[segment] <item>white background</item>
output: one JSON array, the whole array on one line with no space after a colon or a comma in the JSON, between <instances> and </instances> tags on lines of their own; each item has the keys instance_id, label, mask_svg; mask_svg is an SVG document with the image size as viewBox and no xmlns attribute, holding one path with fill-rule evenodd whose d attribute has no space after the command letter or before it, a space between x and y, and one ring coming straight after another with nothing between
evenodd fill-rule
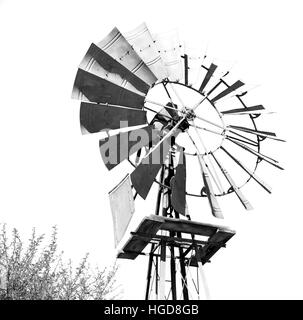
<instances>
[{"instance_id":1,"label":"white background","mask_svg":"<svg viewBox=\"0 0 303 320\"><path fill-rule=\"evenodd\" d=\"M107 193L122 177L117 174L112 176L103 165L95 138L81 136L79 125L79 102L70 99L73 80L79 63L91 42L98 42L115 26L125 32L145 21L154 32L177 27L189 43L210 39L222 58L238 60L244 75L252 82L260 83L261 103L278 114L271 116L271 128L287 140L287 144L273 142L272 153L286 168L284 172L270 168L264 170L265 178L273 187L273 195L268 195L254 183L245 192L256 209L248 214L232 201L225 203L224 208L229 225L237 230L237 234L227 247L205 269L213 299L303 299L302 226L303 222L302 197L302 53L302 9L299 1L154 1L120 1L68 0L34 1L0 0L0 137L1 141L0 172L0 222L6 222L9 227L17 227L25 238L34 226L41 232L50 232L51 226L58 225L60 248L76 262L88 251L91 255L91 261L102 267L114 263L115 255L111 217ZM122 261L118 280L124 288L124 299L144 298L146 262L142 259L137 262ZM138 217L153 213L150 206L141 204L137 208ZM199 206L190 208L194 212L199 210Z\"/></svg>"}]
</instances>

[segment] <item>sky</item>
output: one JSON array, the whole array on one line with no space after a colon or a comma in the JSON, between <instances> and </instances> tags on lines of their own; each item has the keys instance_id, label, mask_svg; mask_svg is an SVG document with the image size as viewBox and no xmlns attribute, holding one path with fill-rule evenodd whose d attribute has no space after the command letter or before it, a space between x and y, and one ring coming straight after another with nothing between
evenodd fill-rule
<instances>
[{"instance_id":1,"label":"sky","mask_svg":"<svg viewBox=\"0 0 303 320\"><path fill-rule=\"evenodd\" d=\"M303 267L301 227L303 222L303 211L301 207L302 155L301 118L303 114L301 101L302 45L300 32L303 28L300 1L223 1L128 1L64 0L41 1L1 0L0 5L0 106L1 110L0 125L1 152L0 163L0 222L17 228L26 239L34 226L41 233L49 233L53 224L58 226L60 248L76 262L89 251L92 263L103 267L113 264L117 252L114 248L111 215L107 194L124 176L124 166L112 174L107 171L100 158L96 136L81 136L79 121L79 102L70 98L77 67L91 42L99 42L115 25L122 31L129 31L144 21L156 33L178 27L181 38L194 44L208 40L221 59L237 60L237 69L248 82L260 84L257 93L261 103L276 114L271 115L266 129L274 131L287 140L284 144L273 142L268 148L269 153L284 165L285 172L262 166L258 174L274 188L270 196L252 182L244 190L256 209L248 213L229 199L224 200L225 223L237 231L236 237L204 268L212 299L303 299ZM141 258L136 261L121 261L118 280L123 288L124 299L143 299L144 295L147 261ZM139 200L133 225L153 212L152 195L146 203ZM198 218L199 203L195 203L190 209ZM215 221L204 214L205 221Z\"/></svg>"}]
</instances>

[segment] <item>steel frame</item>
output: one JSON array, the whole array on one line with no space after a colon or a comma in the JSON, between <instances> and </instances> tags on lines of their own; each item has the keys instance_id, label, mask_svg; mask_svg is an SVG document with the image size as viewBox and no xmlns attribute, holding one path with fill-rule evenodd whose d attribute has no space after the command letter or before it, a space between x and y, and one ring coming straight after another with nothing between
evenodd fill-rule
<instances>
[{"instance_id":1,"label":"steel frame","mask_svg":"<svg viewBox=\"0 0 303 320\"><path fill-rule=\"evenodd\" d=\"M153 292L156 299L165 300L167 299L178 300L177 274L179 270L179 277L181 280L182 296L184 300L189 300L189 295L194 295L189 292L188 277L190 267L191 257L194 254L198 263L198 268L199 272L195 280L193 278L195 289L199 288L200 277L203 281L205 287L207 287L205 277L203 272L202 259L200 255L200 250L205 244L210 242L200 240L196 240L193 233L190 238L184 238L180 232L169 232L169 235L155 235L150 238L146 234L142 234L135 232L131 232L132 236L150 240L150 247L149 260L147 270L147 274L145 298L147 300L152 298ZM170 203L170 190L166 189L159 185L155 211L156 215L170 216L179 219L179 213L174 211ZM173 174L173 167L163 165L161 170L160 179L162 182L166 179L170 179ZM170 282L169 294L166 294L166 282ZM168 267L170 271L169 279L167 279L167 271ZM224 247L224 244L217 243L216 245ZM209 296L206 289L205 295L207 299ZM176 250L178 250L178 255L176 255ZM170 251L170 255L167 255L168 251ZM190 220L190 216L186 217ZM198 297L200 297L198 290Z\"/></svg>"}]
</instances>

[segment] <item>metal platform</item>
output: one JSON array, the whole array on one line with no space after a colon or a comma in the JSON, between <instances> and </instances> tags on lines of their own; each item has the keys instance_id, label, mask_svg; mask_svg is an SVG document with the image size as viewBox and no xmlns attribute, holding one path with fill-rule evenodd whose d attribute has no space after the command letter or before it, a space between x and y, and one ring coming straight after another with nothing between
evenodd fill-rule
<instances>
[{"instance_id":1,"label":"metal platform","mask_svg":"<svg viewBox=\"0 0 303 320\"><path fill-rule=\"evenodd\" d=\"M169 245L176 247L180 247L184 249L184 259L194 246L198 246L202 263L206 263L221 247L225 247L227 241L233 237L236 232L226 227L211 224L201 223L183 219L177 219L154 215L151 215L144 218L135 232L131 232L131 236L117 256L118 258L135 260L140 255L144 254L143 251L149 243L159 244L164 241ZM195 255L188 259L189 266L198 266L196 256ZM161 231L168 231L170 236L161 235ZM182 234L182 237L175 236Z\"/></svg>"}]
</instances>

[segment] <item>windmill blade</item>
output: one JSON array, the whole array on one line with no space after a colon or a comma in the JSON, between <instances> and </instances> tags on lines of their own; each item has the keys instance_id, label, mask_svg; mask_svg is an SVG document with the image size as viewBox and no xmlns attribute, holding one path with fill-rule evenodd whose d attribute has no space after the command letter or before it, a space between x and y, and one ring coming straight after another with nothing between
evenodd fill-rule
<instances>
[{"instance_id":1,"label":"windmill blade","mask_svg":"<svg viewBox=\"0 0 303 320\"><path fill-rule=\"evenodd\" d=\"M211 99L211 102L214 103L220 99L234 91L244 85L244 83L242 81L238 80L233 84L220 93L218 95ZM208 94L210 94L209 92Z\"/></svg>"},{"instance_id":2,"label":"windmill blade","mask_svg":"<svg viewBox=\"0 0 303 320\"><path fill-rule=\"evenodd\" d=\"M187 131L188 136L192 142L197 152L197 156L203 180L205 192L209 201L210 207L211 207L211 211L214 216L218 218L222 218L223 220L223 215L221 209L217 200L211 183L210 178L207 171L208 169L205 162L203 158L200 154L199 150L194 140L188 132Z\"/></svg>"},{"instance_id":3,"label":"windmill blade","mask_svg":"<svg viewBox=\"0 0 303 320\"><path fill-rule=\"evenodd\" d=\"M210 64L212 63L216 65L217 67L211 78L209 80L204 90L203 94L207 96L210 96L214 90L215 90L220 86L224 88L225 87L226 89L227 84L225 83L224 78L228 75L235 64L235 61L229 61L218 59L212 59L210 60L209 56L205 56L204 62L201 67L204 69L208 70L209 69L205 66Z\"/></svg>"},{"instance_id":4,"label":"windmill blade","mask_svg":"<svg viewBox=\"0 0 303 320\"><path fill-rule=\"evenodd\" d=\"M257 106L253 106L245 108L239 108L222 111L221 114L228 115L247 114L256 114L261 113L257 111L265 110L266 109L262 106L264 105L255 105Z\"/></svg>"},{"instance_id":5,"label":"windmill blade","mask_svg":"<svg viewBox=\"0 0 303 320\"><path fill-rule=\"evenodd\" d=\"M149 30L145 22L140 25L131 31L124 34L126 39L132 46L137 53L144 62L158 79L158 80L162 80L167 77L167 75L165 67L161 57L157 49L153 39Z\"/></svg>"},{"instance_id":6,"label":"windmill blade","mask_svg":"<svg viewBox=\"0 0 303 320\"><path fill-rule=\"evenodd\" d=\"M199 89L200 92L203 93L203 91L206 86L213 75L215 71L217 68L217 66L215 64L211 63L210 67L209 67L207 72L205 76Z\"/></svg>"},{"instance_id":7,"label":"windmill blade","mask_svg":"<svg viewBox=\"0 0 303 320\"><path fill-rule=\"evenodd\" d=\"M97 46L107 53L109 55L116 60L134 74L141 79L151 87L157 80L157 78L143 61L117 28L114 28L103 40L97 43Z\"/></svg>"},{"instance_id":8,"label":"windmill blade","mask_svg":"<svg viewBox=\"0 0 303 320\"><path fill-rule=\"evenodd\" d=\"M187 54L183 56L187 56L187 66L184 59L184 69L188 71L188 85L196 87L197 81L200 84L199 76L203 68L202 67L203 62L205 58L205 44L199 43L200 44L195 43L195 47L193 47L188 43L185 40L184 45L184 52Z\"/></svg>"},{"instance_id":9,"label":"windmill blade","mask_svg":"<svg viewBox=\"0 0 303 320\"><path fill-rule=\"evenodd\" d=\"M126 108L121 107L117 106L110 106L106 105L83 102L81 102L80 111L80 125L84 128L86 132L93 133L99 132L103 130L117 129L123 127L128 127L146 124L147 123L146 112L138 109Z\"/></svg>"},{"instance_id":10,"label":"windmill blade","mask_svg":"<svg viewBox=\"0 0 303 320\"><path fill-rule=\"evenodd\" d=\"M184 83L187 87L188 83L188 73L189 69L188 62L188 56L189 55L185 54L182 56L184 60Z\"/></svg>"},{"instance_id":11,"label":"windmill blade","mask_svg":"<svg viewBox=\"0 0 303 320\"><path fill-rule=\"evenodd\" d=\"M145 200L159 171L161 167L165 162L170 149L171 145L170 143L164 143L159 147L155 148L152 152L150 152L145 156L141 162L131 174L131 178L132 184L135 189L140 196Z\"/></svg>"},{"instance_id":12,"label":"windmill blade","mask_svg":"<svg viewBox=\"0 0 303 320\"><path fill-rule=\"evenodd\" d=\"M231 139L233 139L237 141L241 141L240 142L255 146L257 147L258 146L258 142L248 138L238 133L233 131L234 130L228 130L228 132L236 136L238 137L235 137L227 134L225 134L225 136ZM239 137L241 138L238 138Z\"/></svg>"},{"instance_id":13,"label":"windmill blade","mask_svg":"<svg viewBox=\"0 0 303 320\"><path fill-rule=\"evenodd\" d=\"M212 185L207 170L205 166L201 160L199 155L198 154L198 158L201 170L204 185L206 194L209 201L209 202L213 216L223 219L223 215L220 207L216 197L214 193Z\"/></svg>"},{"instance_id":14,"label":"windmill blade","mask_svg":"<svg viewBox=\"0 0 303 320\"><path fill-rule=\"evenodd\" d=\"M280 139L276 138L276 134L272 132L262 131L260 131L249 128L239 126L229 125L228 128L231 128L240 131L256 135L262 137L271 139L283 142L285 142L285 140Z\"/></svg>"},{"instance_id":15,"label":"windmill blade","mask_svg":"<svg viewBox=\"0 0 303 320\"><path fill-rule=\"evenodd\" d=\"M110 207L111 209L113 222L114 232L115 248L122 239L125 233L135 211L135 206L131 187L131 183L129 175L127 175L114 189L109 192Z\"/></svg>"},{"instance_id":16,"label":"windmill blade","mask_svg":"<svg viewBox=\"0 0 303 320\"><path fill-rule=\"evenodd\" d=\"M229 94L224 97L220 98L220 99L225 101L234 97L242 97L246 95L249 92L259 87L259 85L253 84L243 84L245 85L238 87L240 88L235 89L232 94ZM222 82L226 85L228 84L224 81Z\"/></svg>"},{"instance_id":17,"label":"windmill blade","mask_svg":"<svg viewBox=\"0 0 303 320\"><path fill-rule=\"evenodd\" d=\"M180 147L179 150L180 152L178 164L176 168L175 174L170 183L171 187L171 203L173 208L179 213L183 215L186 215L186 209L185 211L186 205L186 158L184 153L184 149Z\"/></svg>"},{"instance_id":18,"label":"windmill blade","mask_svg":"<svg viewBox=\"0 0 303 320\"><path fill-rule=\"evenodd\" d=\"M232 159L245 171L261 186L269 193L271 193L271 187L268 185L263 181L253 172L237 159L222 146L220 148Z\"/></svg>"},{"instance_id":19,"label":"windmill blade","mask_svg":"<svg viewBox=\"0 0 303 320\"><path fill-rule=\"evenodd\" d=\"M168 77L171 81L180 81L183 77L183 71L184 71L182 58L181 57L182 54L180 48L181 47L177 31L175 30L170 32L159 34L154 36L155 43L158 50L163 61Z\"/></svg>"},{"instance_id":20,"label":"windmill blade","mask_svg":"<svg viewBox=\"0 0 303 320\"><path fill-rule=\"evenodd\" d=\"M246 210L252 210L253 208L250 203L245 197L241 191L237 186L229 173L222 165L212 152L211 154L212 156L221 170L223 174L226 178L228 182L233 189Z\"/></svg>"},{"instance_id":21,"label":"windmill blade","mask_svg":"<svg viewBox=\"0 0 303 320\"><path fill-rule=\"evenodd\" d=\"M218 189L220 193L224 193L223 188L221 182L217 174L217 172L209 155L208 156L209 151L204 142L202 138L202 137L197 129L197 128L194 121L192 121L194 128L202 146L205 153L205 158L208 160L211 167L211 169L208 168L208 166L206 162L204 161L206 168L210 170L209 171L209 172ZM198 152L198 147L197 150ZM213 173L212 171L213 169Z\"/></svg>"},{"instance_id":22,"label":"windmill blade","mask_svg":"<svg viewBox=\"0 0 303 320\"><path fill-rule=\"evenodd\" d=\"M135 92L139 92L147 94L150 86L141 79L134 74L124 66L109 55L95 44L91 44L85 56L80 64L80 68L123 87Z\"/></svg>"},{"instance_id":23,"label":"windmill blade","mask_svg":"<svg viewBox=\"0 0 303 320\"><path fill-rule=\"evenodd\" d=\"M185 118L185 115L170 129L166 128L165 131L169 130L163 135L163 130L161 130L163 136L158 141L155 141L154 145L149 149L148 153L147 153L131 175L132 182L134 187L140 196L144 199L146 198L148 194L154 180L163 163L166 161L169 150L171 146L171 142L180 132L179 126Z\"/></svg>"},{"instance_id":24,"label":"windmill blade","mask_svg":"<svg viewBox=\"0 0 303 320\"><path fill-rule=\"evenodd\" d=\"M155 129L153 125L148 125L148 126L128 132L119 133L119 134L107 137L99 141L99 146L101 155L104 162L109 171L112 169L124 160L140 149L148 145L152 142L157 143L160 139L159 130Z\"/></svg>"},{"instance_id":25,"label":"windmill blade","mask_svg":"<svg viewBox=\"0 0 303 320\"><path fill-rule=\"evenodd\" d=\"M239 142L232 140L231 139L227 137L227 141L228 140L242 148L249 152L253 154L262 160L263 160L276 167L282 170L284 170L284 168L283 168L277 164L278 162L278 161L273 159L258 152L243 144Z\"/></svg>"},{"instance_id":26,"label":"windmill blade","mask_svg":"<svg viewBox=\"0 0 303 320\"><path fill-rule=\"evenodd\" d=\"M107 103L119 105L123 105L127 107L141 109L144 105L144 97L99 77L84 70L78 69L74 85L73 94L73 98L99 103Z\"/></svg>"},{"instance_id":27,"label":"windmill blade","mask_svg":"<svg viewBox=\"0 0 303 320\"><path fill-rule=\"evenodd\" d=\"M274 136L275 138L276 134L272 132L260 131L249 128L239 126L229 125L229 127L237 130L248 132L254 132L262 134L269 136Z\"/></svg>"}]
</instances>

